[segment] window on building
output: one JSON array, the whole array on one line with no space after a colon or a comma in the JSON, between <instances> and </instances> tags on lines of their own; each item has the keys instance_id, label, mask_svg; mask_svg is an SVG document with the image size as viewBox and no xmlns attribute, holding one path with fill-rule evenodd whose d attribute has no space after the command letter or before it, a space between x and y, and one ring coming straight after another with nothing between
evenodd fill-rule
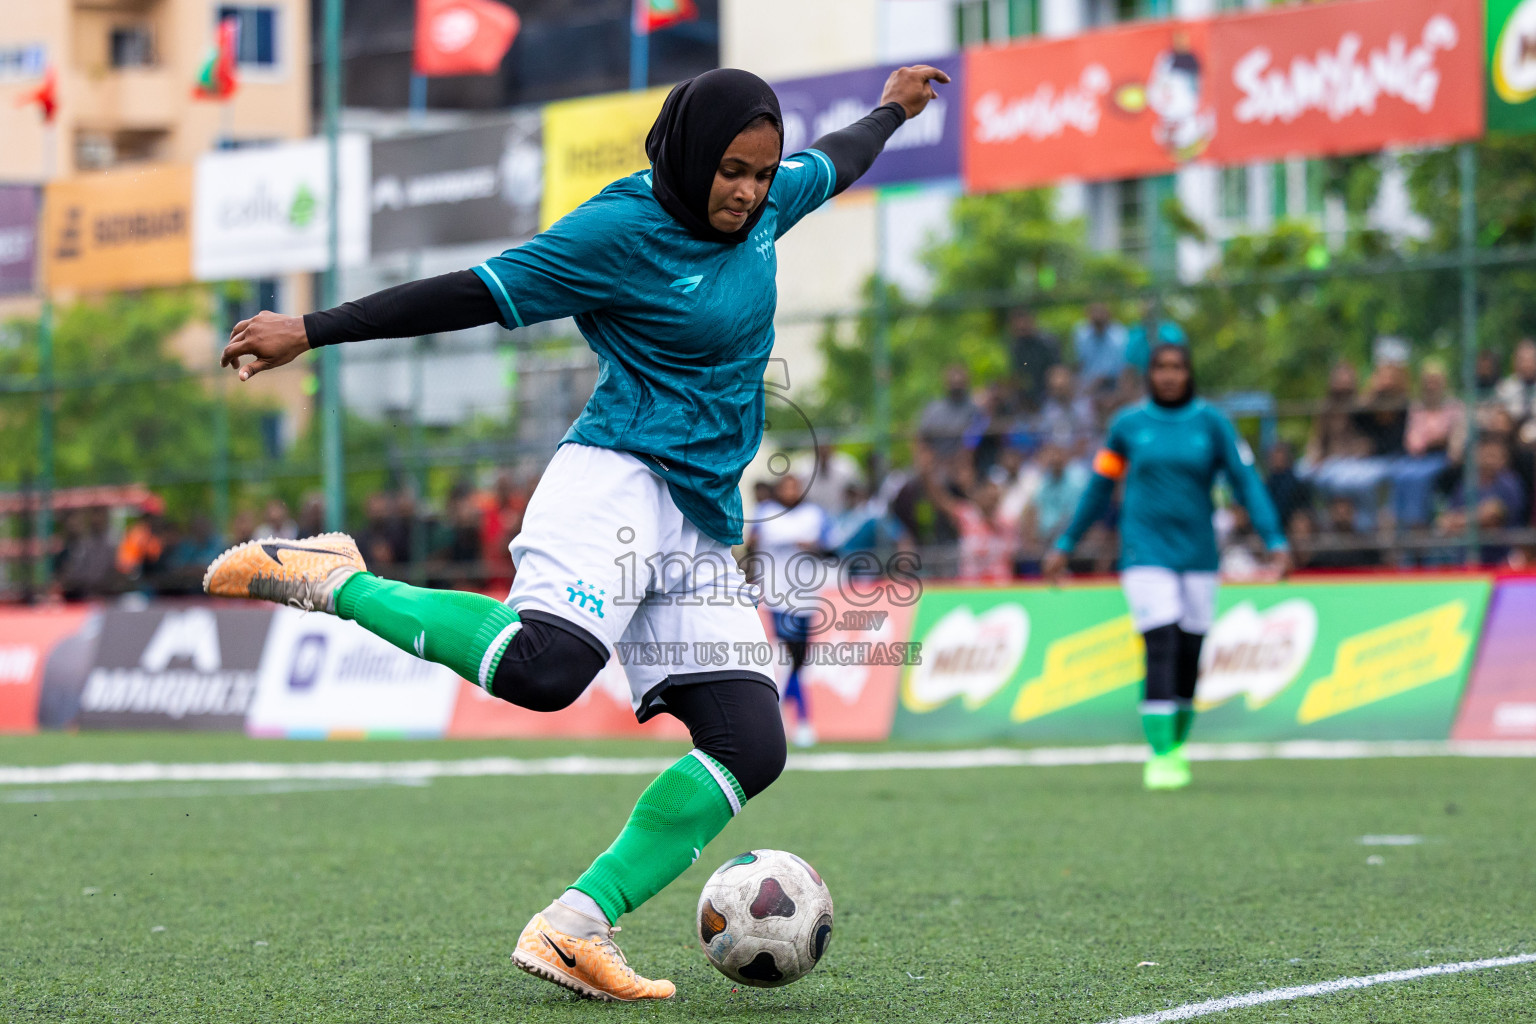
<instances>
[{"instance_id":1,"label":"window on building","mask_svg":"<svg viewBox=\"0 0 1536 1024\"><path fill-rule=\"evenodd\" d=\"M228 18L234 18L237 24L236 39L237 63L242 67L271 69L277 67L279 58L277 43L278 16L276 7L252 5L226 5L217 7L215 23L221 23Z\"/></svg>"},{"instance_id":2,"label":"window on building","mask_svg":"<svg viewBox=\"0 0 1536 1024\"><path fill-rule=\"evenodd\" d=\"M1320 160L1307 160L1305 164L1305 211L1310 216L1321 216L1324 211L1327 182L1327 167L1325 162Z\"/></svg>"},{"instance_id":3,"label":"window on building","mask_svg":"<svg viewBox=\"0 0 1536 1024\"><path fill-rule=\"evenodd\" d=\"M1173 0L1083 0L1084 23L1089 26L1104 26L1144 18L1171 17L1173 13Z\"/></svg>"},{"instance_id":4,"label":"window on building","mask_svg":"<svg viewBox=\"0 0 1536 1024\"><path fill-rule=\"evenodd\" d=\"M1148 251L1150 244L1149 220L1146 201L1147 191L1141 180L1130 179L1117 182L1117 210L1118 242L1121 252L1133 255L1142 255Z\"/></svg>"},{"instance_id":5,"label":"window on building","mask_svg":"<svg viewBox=\"0 0 1536 1024\"><path fill-rule=\"evenodd\" d=\"M1011 39L1039 34L1040 26L1040 7L1042 0L956 0L955 7L958 40L961 46L1006 42Z\"/></svg>"},{"instance_id":6,"label":"window on building","mask_svg":"<svg viewBox=\"0 0 1536 1024\"><path fill-rule=\"evenodd\" d=\"M274 278L263 278L243 282L229 287L224 293L223 310L226 325L231 326L252 317L263 310L280 311L279 281Z\"/></svg>"},{"instance_id":7,"label":"window on building","mask_svg":"<svg viewBox=\"0 0 1536 1024\"><path fill-rule=\"evenodd\" d=\"M1246 222L1249 215L1249 169L1245 165L1235 167L1223 167L1220 171L1219 187L1220 191L1220 214L1224 220L1236 222Z\"/></svg>"},{"instance_id":8,"label":"window on building","mask_svg":"<svg viewBox=\"0 0 1536 1024\"><path fill-rule=\"evenodd\" d=\"M155 62L152 32L147 25L113 27L110 37L110 65L115 68L140 67L152 66Z\"/></svg>"}]
</instances>

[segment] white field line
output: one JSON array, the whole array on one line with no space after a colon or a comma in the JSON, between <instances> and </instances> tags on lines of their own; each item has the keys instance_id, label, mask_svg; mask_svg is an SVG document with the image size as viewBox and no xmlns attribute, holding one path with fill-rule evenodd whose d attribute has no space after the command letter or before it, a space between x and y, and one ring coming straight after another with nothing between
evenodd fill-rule
<instances>
[{"instance_id":1,"label":"white field line","mask_svg":"<svg viewBox=\"0 0 1536 1024\"><path fill-rule=\"evenodd\" d=\"M141 784L115 784L103 786L72 786L37 789L13 789L0 791L0 804L21 804L140 799L283 794L369 789L391 786L423 787L431 785L431 779L407 778L383 780L350 780L346 779L200 783L165 782Z\"/></svg>"},{"instance_id":2,"label":"white field line","mask_svg":"<svg viewBox=\"0 0 1536 1024\"><path fill-rule=\"evenodd\" d=\"M607 757L571 756L540 759L495 757L442 760L289 763L277 762L164 763L78 763L48 766L0 766L0 785L42 785L87 782L206 782L339 779L360 780L392 780L508 776L589 775L655 775L676 761L671 757ZM790 754L789 771L826 772L1080 766L1142 763L1147 748L1138 745L1023 749L983 748L969 750ZM1444 742L1297 741L1281 743L1192 744L1184 749L1191 761L1311 760L1443 757L1536 758L1536 742Z\"/></svg>"},{"instance_id":3,"label":"white field line","mask_svg":"<svg viewBox=\"0 0 1536 1024\"><path fill-rule=\"evenodd\" d=\"M1313 984L1234 995L1186 1005L1152 1013L1116 1019L1103 1024L1161 1024L1275 1002L1287 1001L1392 983L1410 981L1433 976L1449 975L1536 962L1536 953L1513 956L1443 964L1366 976L1342 978Z\"/></svg>"}]
</instances>

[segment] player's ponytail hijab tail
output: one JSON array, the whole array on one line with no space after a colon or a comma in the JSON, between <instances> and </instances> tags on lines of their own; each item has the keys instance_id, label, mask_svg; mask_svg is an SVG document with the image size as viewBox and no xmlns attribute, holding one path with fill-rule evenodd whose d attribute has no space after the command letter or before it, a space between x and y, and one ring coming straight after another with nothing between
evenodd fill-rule
<instances>
[{"instance_id":1,"label":"player's ponytail hijab tail","mask_svg":"<svg viewBox=\"0 0 1536 1024\"><path fill-rule=\"evenodd\" d=\"M1148 358L1147 384L1147 392L1154 404L1164 408L1177 409L1187 405L1196 396L1196 384L1191 355L1188 347L1178 344L1164 342L1153 347ZM1159 359L1169 355L1175 356L1182 362L1186 375L1186 387L1178 398L1164 398L1158 395L1158 390L1153 385L1152 376Z\"/></svg>"},{"instance_id":2,"label":"player's ponytail hijab tail","mask_svg":"<svg viewBox=\"0 0 1536 1024\"><path fill-rule=\"evenodd\" d=\"M777 96L766 82L747 71L726 68L709 71L673 87L646 139L646 153L653 166L652 193L665 210L691 233L701 239L736 244L747 240L767 206L761 203L734 232L722 232L709 223L709 197L719 163L732 141L751 122L767 114L782 137L783 121Z\"/></svg>"}]
</instances>

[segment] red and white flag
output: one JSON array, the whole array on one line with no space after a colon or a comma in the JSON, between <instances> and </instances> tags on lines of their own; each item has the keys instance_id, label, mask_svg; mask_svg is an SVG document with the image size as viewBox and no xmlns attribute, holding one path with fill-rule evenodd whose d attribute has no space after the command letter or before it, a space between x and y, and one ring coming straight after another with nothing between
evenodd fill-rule
<instances>
[{"instance_id":1,"label":"red and white flag","mask_svg":"<svg viewBox=\"0 0 1536 1024\"><path fill-rule=\"evenodd\" d=\"M698 19L698 12L693 0L635 0L634 17L634 31L638 34L648 34L681 22Z\"/></svg>"},{"instance_id":2,"label":"red and white flag","mask_svg":"<svg viewBox=\"0 0 1536 1024\"><path fill-rule=\"evenodd\" d=\"M55 68L48 66L43 82L34 89L25 93L17 98L16 107L36 105L41 111L44 122L50 124L54 121L58 105L57 96L57 82Z\"/></svg>"},{"instance_id":3,"label":"red and white flag","mask_svg":"<svg viewBox=\"0 0 1536 1024\"><path fill-rule=\"evenodd\" d=\"M492 0L417 0L417 10L413 70L419 75L438 76L489 74L496 71L519 30L520 18L512 8Z\"/></svg>"}]
</instances>

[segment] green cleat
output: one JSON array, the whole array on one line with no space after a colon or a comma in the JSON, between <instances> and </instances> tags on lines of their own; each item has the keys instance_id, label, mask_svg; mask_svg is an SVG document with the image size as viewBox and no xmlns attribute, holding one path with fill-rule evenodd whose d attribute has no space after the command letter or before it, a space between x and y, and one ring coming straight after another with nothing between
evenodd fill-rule
<instances>
[{"instance_id":1,"label":"green cleat","mask_svg":"<svg viewBox=\"0 0 1536 1024\"><path fill-rule=\"evenodd\" d=\"M1191 772L1187 761L1179 751L1173 751L1166 754L1151 756L1144 766L1144 786L1149 791L1182 789L1191 783Z\"/></svg>"}]
</instances>

